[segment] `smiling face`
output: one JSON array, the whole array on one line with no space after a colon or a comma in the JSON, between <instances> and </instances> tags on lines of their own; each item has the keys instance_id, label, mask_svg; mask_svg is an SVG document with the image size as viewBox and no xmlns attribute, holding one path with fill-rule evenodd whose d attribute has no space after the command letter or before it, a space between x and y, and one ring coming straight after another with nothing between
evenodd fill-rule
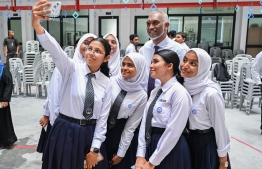
<instances>
[{"instance_id":1,"label":"smiling face","mask_svg":"<svg viewBox=\"0 0 262 169\"><path fill-rule=\"evenodd\" d=\"M113 35L109 35L105 38L106 40L110 45L111 46L111 50L110 54L114 54L116 52L117 48L117 42L114 36Z\"/></svg>"},{"instance_id":2,"label":"smiling face","mask_svg":"<svg viewBox=\"0 0 262 169\"><path fill-rule=\"evenodd\" d=\"M181 75L182 77L187 78L191 78L196 76L198 72L198 67L199 63L198 62L198 58L195 52L194 51L190 51L188 52L187 52L180 65Z\"/></svg>"},{"instance_id":3,"label":"smiling face","mask_svg":"<svg viewBox=\"0 0 262 169\"><path fill-rule=\"evenodd\" d=\"M136 68L132 60L128 57L128 56L124 58L122 62L121 71L122 76L127 79L134 77L136 74Z\"/></svg>"},{"instance_id":4,"label":"smiling face","mask_svg":"<svg viewBox=\"0 0 262 169\"><path fill-rule=\"evenodd\" d=\"M92 37L88 37L90 38L85 39L81 45L80 48L80 53L82 56L86 56L85 55L86 50L90 43L94 38Z\"/></svg>"},{"instance_id":5,"label":"smiling face","mask_svg":"<svg viewBox=\"0 0 262 169\"><path fill-rule=\"evenodd\" d=\"M89 45L85 54L85 56L86 62L90 69L92 72L92 70L97 71L100 67L103 62L107 62L109 60L110 56L105 56L105 49L102 43L98 41L94 40Z\"/></svg>"},{"instance_id":6,"label":"smiling face","mask_svg":"<svg viewBox=\"0 0 262 169\"><path fill-rule=\"evenodd\" d=\"M153 56L151 65L150 66L150 74L152 78L161 79L164 77L165 77L165 75L168 69L170 69L170 64L167 64L162 57L157 54Z\"/></svg>"}]
</instances>

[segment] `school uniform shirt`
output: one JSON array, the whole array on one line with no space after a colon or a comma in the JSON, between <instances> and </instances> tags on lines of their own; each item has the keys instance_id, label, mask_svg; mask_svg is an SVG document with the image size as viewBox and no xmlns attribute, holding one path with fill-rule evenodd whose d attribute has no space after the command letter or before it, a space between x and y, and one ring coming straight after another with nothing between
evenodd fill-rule
<instances>
[{"instance_id":1,"label":"school uniform shirt","mask_svg":"<svg viewBox=\"0 0 262 169\"><path fill-rule=\"evenodd\" d=\"M193 99L193 105L189 118L190 129L193 130L203 130L208 129L212 127L214 129L217 147L217 152L219 157L223 157L226 156L230 149L230 139L228 131L226 127L225 120L225 108L224 101L219 94L216 89L215 89L211 87L206 87L203 91L193 96L192 101Z\"/></svg>"},{"instance_id":2,"label":"school uniform shirt","mask_svg":"<svg viewBox=\"0 0 262 169\"><path fill-rule=\"evenodd\" d=\"M183 49L186 49L188 51L190 49L184 41L183 43L180 44L185 48Z\"/></svg>"},{"instance_id":3,"label":"school uniform shirt","mask_svg":"<svg viewBox=\"0 0 262 169\"><path fill-rule=\"evenodd\" d=\"M44 48L49 51L63 79L61 87L60 112L65 115L71 117L78 119L86 119L83 115L84 106L85 98L85 92L87 80L87 75L90 71L86 63L80 63L68 58L66 54L62 49L55 39L45 30L45 34L37 35L39 40ZM110 79L107 77L100 71L95 72L95 77L91 79L94 90L94 106L93 115L91 119L97 119L96 126L92 143L92 147L100 148L101 144L105 139L105 135L107 127L107 120L111 104L111 86Z\"/></svg>"},{"instance_id":4,"label":"school uniform shirt","mask_svg":"<svg viewBox=\"0 0 262 169\"><path fill-rule=\"evenodd\" d=\"M43 115L48 116L49 116L50 124L53 125L55 120L58 116L60 111L60 105L59 107L60 99L60 91L62 83L62 79L61 75L59 71L56 66L53 72L52 77L50 81L48 93L47 99L44 104L43 109L44 107Z\"/></svg>"},{"instance_id":5,"label":"school uniform shirt","mask_svg":"<svg viewBox=\"0 0 262 169\"><path fill-rule=\"evenodd\" d=\"M183 58L187 51L182 45L172 40L166 36L166 38L158 44L154 44L152 40L146 42L144 46L139 50L139 53L143 55L145 57L146 61L146 72L148 75L149 78L150 66L155 50L154 47L155 45L159 46L158 52L159 51L165 49L173 50L174 51L178 54L180 61L180 63L183 59ZM155 87L160 86L161 83L160 82L158 79L155 79ZM144 86L145 90L147 91L148 86Z\"/></svg>"},{"instance_id":6,"label":"school uniform shirt","mask_svg":"<svg viewBox=\"0 0 262 169\"><path fill-rule=\"evenodd\" d=\"M151 95L147 103L144 113L139 133L137 156L141 157L145 157L146 151L145 131L146 119L148 113L148 109L151 103L154 99L159 89L162 88L163 92L159 97L153 109L153 117L151 123L152 127L165 128L165 131L160 138L156 149L152 155L149 159L149 162L156 166L160 164L162 160L166 157L175 146L181 135L186 125L191 108L192 104L191 96L190 96L185 88L179 83L175 77L173 77L168 81L161 87L156 87L153 91L152 89Z\"/></svg>"},{"instance_id":7,"label":"school uniform shirt","mask_svg":"<svg viewBox=\"0 0 262 169\"><path fill-rule=\"evenodd\" d=\"M261 84L262 72L262 51L256 55L255 59L252 64L251 71L252 78L255 82L257 85Z\"/></svg>"},{"instance_id":8,"label":"school uniform shirt","mask_svg":"<svg viewBox=\"0 0 262 169\"><path fill-rule=\"evenodd\" d=\"M134 52L137 52L136 49L135 45L131 43L127 46L125 53L126 56L128 53Z\"/></svg>"},{"instance_id":9,"label":"school uniform shirt","mask_svg":"<svg viewBox=\"0 0 262 169\"><path fill-rule=\"evenodd\" d=\"M126 152L130 145L133 137L134 136L134 132L140 123L143 116L145 106L146 106L147 99L147 95L145 91L144 90L140 90L140 91L131 92L127 92L127 93L121 105L118 115L117 119L127 119L124 129L122 133L121 138L119 145L119 147L117 153L118 156L123 157L125 156ZM121 90L121 89L114 79L112 79L112 98L111 103L113 104L117 96Z\"/></svg>"}]
</instances>

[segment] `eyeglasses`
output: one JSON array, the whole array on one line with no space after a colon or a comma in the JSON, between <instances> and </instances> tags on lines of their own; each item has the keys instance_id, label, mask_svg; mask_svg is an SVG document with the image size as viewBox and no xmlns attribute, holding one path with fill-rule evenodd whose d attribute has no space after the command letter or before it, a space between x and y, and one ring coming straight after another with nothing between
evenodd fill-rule
<instances>
[{"instance_id":1,"label":"eyeglasses","mask_svg":"<svg viewBox=\"0 0 262 169\"><path fill-rule=\"evenodd\" d=\"M102 55L104 55L101 51L100 49L94 49L91 47L87 47L87 51L91 53L92 53L97 56Z\"/></svg>"}]
</instances>

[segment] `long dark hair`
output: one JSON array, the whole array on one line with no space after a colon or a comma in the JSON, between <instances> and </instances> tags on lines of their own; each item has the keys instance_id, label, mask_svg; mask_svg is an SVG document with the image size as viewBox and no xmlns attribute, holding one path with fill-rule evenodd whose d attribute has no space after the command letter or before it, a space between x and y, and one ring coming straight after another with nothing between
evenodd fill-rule
<instances>
[{"instance_id":1,"label":"long dark hair","mask_svg":"<svg viewBox=\"0 0 262 169\"><path fill-rule=\"evenodd\" d=\"M104 47L105 51L105 55L104 57L108 56L109 54L110 56L111 47L109 43L103 38L97 38L93 39L90 43L93 41L97 41L101 43ZM108 65L108 60L107 62L103 62L100 67L100 70L105 76L110 77L109 74L110 71Z\"/></svg>"},{"instance_id":2,"label":"long dark hair","mask_svg":"<svg viewBox=\"0 0 262 169\"><path fill-rule=\"evenodd\" d=\"M176 52L175 52L171 50L165 49L163 50L158 51L154 54L156 54L162 57L166 64L172 63L173 65L173 69L174 75L177 79L179 83L183 84L184 80L184 79L185 78L181 77L179 68L180 62L180 60Z\"/></svg>"}]
</instances>

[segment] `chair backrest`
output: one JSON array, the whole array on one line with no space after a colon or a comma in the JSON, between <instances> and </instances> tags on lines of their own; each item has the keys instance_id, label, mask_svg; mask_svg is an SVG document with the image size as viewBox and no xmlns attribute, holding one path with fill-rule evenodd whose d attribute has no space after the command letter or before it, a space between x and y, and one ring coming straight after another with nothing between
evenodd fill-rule
<instances>
[{"instance_id":1,"label":"chair backrest","mask_svg":"<svg viewBox=\"0 0 262 169\"><path fill-rule=\"evenodd\" d=\"M233 64L233 60L226 60L225 64L226 62L228 72L232 79L232 74Z\"/></svg>"},{"instance_id":2,"label":"chair backrest","mask_svg":"<svg viewBox=\"0 0 262 169\"><path fill-rule=\"evenodd\" d=\"M231 49L223 49L222 52L222 57L226 60L233 59L233 53Z\"/></svg>"},{"instance_id":3,"label":"chair backrest","mask_svg":"<svg viewBox=\"0 0 262 169\"><path fill-rule=\"evenodd\" d=\"M237 49L233 50L233 53L234 57L239 54L244 54L244 50L240 49Z\"/></svg>"},{"instance_id":4,"label":"chair backrest","mask_svg":"<svg viewBox=\"0 0 262 169\"><path fill-rule=\"evenodd\" d=\"M210 50L210 56L213 57L220 57L221 55L221 49L218 47L211 47Z\"/></svg>"},{"instance_id":5,"label":"chair backrest","mask_svg":"<svg viewBox=\"0 0 262 169\"><path fill-rule=\"evenodd\" d=\"M39 42L38 41L30 40L26 42L26 52L39 52Z\"/></svg>"},{"instance_id":6,"label":"chair backrest","mask_svg":"<svg viewBox=\"0 0 262 169\"><path fill-rule=\"evenodd\" d=\"M195 48L196 47L196 43L194 41L190 40L191 41L187 41L185 42L189 48Z\"/></svg>"},{"instance_id":7,"label":"chair backrest","mask_svg":"<svg viewBox=\"0 0 262 169\"><path fill-rule=\"evenodd\" d=\"M245 63L250 63L250 60L248 58L244 57L236 57L234 58L233 59L233 70L232 68L233 72L232 70L232 75L238 73L240 73L242 64Z\"/></svg>"},{"instance_id":8,"label":"chair backrest","mask_svg":"<svg viewBox=\"0 0 262 169\"><path fill-rule=\"evenodd\" d=\"M64 52L67 53L68 57L73 58L74 54L74 46L67 46L66 48L65 46Z\"/></svg>"},{"instance_id":9,"label":"chair backrest","mask_svg":"<svg viewBox=\"0 0 262 169\"><path fill-rule=\"evenodd\" d=\"M208 44L206 42L202 42L198 44L198 48L204 49L207 53L208 51Z\"/></svg>"},{"instance_id":10,"label":"chair backrest","mask_svg":"<svg viewBox=\"0 0 262 169\"><path fill-rule=\"evenodd\" d=\"M24 60L24 65L33 65L35 58L40 56L39 52L26 52L24 56L23 62Z\"/></svg>"},{"instance_id":11,"label":"chair backrest","mask_svg":"<svg viewBox=\"0 0 262 169\"><path fill-rule=\"evenodd\" d=\"M252 56L248 54L239 54L234 57L245 57L249 59L251 63L252 61Z\"/></svg>"},{"instance_id":12,"label":"chair backrest","mask_svg":"<svg viewBox=\"0 0 262 169\"><path fill-rule=\"evenodd\" d=\"M47 51L43 51L41 54L42 59L49 58L51 58L51 56L49 52Z\"/></svg>"},{"instance_id":13,"label":"chair backrest","mask_svg":"<svg viewBox=\"0 0 262 169\"><path fill-rule=\"evenodd\" d=\"M251 79L251 63L243 63L241 67L241 71L240 75L242 79L243 80L247 79Z\"/></svg>"},{"instance_id":14,"label":"chair backrest","mask_svg":"<svg viewBox=\"0 0 262 169\"><path fill-rule=\"evenodd\" d=\"M9 61L10 67L9 65L10 71L10 72L14 72L16 70L14 69L18 69L18 71L23 69L23 64L21 59L19 58L10 58Z\"/></svg>"}]
</instances>

